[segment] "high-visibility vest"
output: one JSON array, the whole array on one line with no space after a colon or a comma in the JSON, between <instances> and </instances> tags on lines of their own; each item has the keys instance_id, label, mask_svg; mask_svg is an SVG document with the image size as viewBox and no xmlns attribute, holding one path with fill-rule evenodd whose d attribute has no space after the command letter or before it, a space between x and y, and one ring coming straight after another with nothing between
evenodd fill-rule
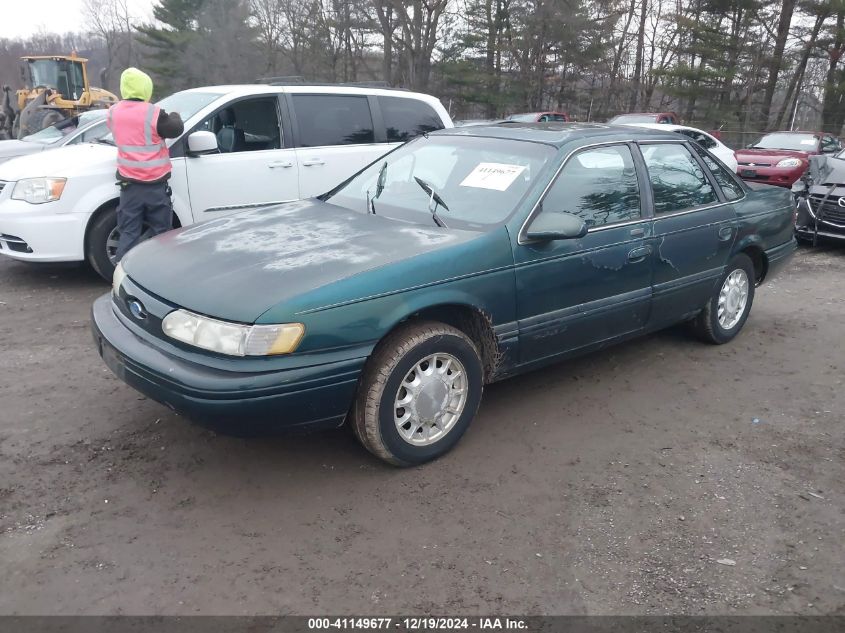
<instances>
[{"instance_id":1,"label":"high-visibility vest","mask_svg":"<svg viewBox=\"0 0 845 633\"><path fill-rule=\"evenodd\" d=\"M117 162L119 174L134 181L149 182L159 180L171 172L169 152L164 140L157 132L156 128L161 109L151 103L139 101L122 100L109 108L107 124L113 135L118 152Z\"/></svg>"}]
</instances>

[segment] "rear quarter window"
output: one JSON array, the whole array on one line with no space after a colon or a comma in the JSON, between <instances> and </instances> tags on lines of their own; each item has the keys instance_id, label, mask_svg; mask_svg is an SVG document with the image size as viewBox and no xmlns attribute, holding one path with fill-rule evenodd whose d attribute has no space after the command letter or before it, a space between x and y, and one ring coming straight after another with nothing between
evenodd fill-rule
<instances>
[{"instance_id":1,"label":"rear quarter window","mask_svg":"<svg viewBox=\"0 0 845 633\"><path fill-rule=\"evenodd\" d=\"M388 142L404 142L420 135L444 128L443 122L432 107L421 101L410 98L379 96L378 100L382 115L385 124Z\"/></svg>"}]
</instances>

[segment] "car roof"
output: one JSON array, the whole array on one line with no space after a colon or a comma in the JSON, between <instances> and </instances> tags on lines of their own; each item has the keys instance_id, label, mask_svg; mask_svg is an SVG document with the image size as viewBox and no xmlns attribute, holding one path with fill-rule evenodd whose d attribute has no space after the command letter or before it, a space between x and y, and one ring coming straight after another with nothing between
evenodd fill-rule
<instances>
[{"instance_id":1,"label":"car roof","mask_svg":"<svg viewBox=\"0 0 845 633\"><path fill-rule=\"evenodd\" d=\"M638 127L661 130L668 130L672 131L682 129L687 129L696 131L712 136L710 132L692 126L680 124L671 124L651 123L640 122L642 123L631 123L623 124L627 127Z\"/></svg>"},{"instance_id":2,"label":"car roof","mask_svg":"<svg viewBox=\"0 0 845 633\"><path fill-rule=\"evenodd\" d=\"M218 93L222 96L245 96L267 94L292 93L327 94L376 95L417 98L415 99L438 101L436 97L427 94L386 87L355 86L336 84L287 84L283 85L261 84L232 84L200 87L188 89L182 92L208 93L209 92Z\"/></svg>"},{"instance_id":3,"label":"car roof","mask_svg":"<svg viewBox=\"0 0 845 633\"><path fill-rule=\"evenodd\" d=\"M443 135L472 136L543 143L559 147L575 141L600 138L604 141L647 140L677 140L677 135L669 131L665 132L648 128L640 128L631 126L588 123L573 123L555 122L533 123L508 121L498 124L461 127L432 132L431 135Z\"/></svg>"}]
</instances>

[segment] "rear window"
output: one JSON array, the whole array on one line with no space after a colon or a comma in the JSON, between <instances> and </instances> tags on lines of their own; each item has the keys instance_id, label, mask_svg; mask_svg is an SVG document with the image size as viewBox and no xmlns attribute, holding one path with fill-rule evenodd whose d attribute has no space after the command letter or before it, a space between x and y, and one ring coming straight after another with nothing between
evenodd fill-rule
<instances>
[{"instance_id":1,"label":"rear window","mask_svg":"<svg viewBox=\"0 0 845 633\"><path fill-rule=\"evenodd\" d=\"M424 102L415 99L396 97L379 96L378 100L387 133L387 142L404 142L420 135L444 128L442 121L433 108Z\"/></svg>"},{"instance_id":2,"label":"rear window","mask_svg":"<svg viewBox=\"0 0 845 633\"><path fill-rule=\"evenodd\" d=\"M309 147L374 143L373 123L367 97L354 95L325 95L293 95L294 109L299 130L299 147Z\"/></svg>"}]
</instances>

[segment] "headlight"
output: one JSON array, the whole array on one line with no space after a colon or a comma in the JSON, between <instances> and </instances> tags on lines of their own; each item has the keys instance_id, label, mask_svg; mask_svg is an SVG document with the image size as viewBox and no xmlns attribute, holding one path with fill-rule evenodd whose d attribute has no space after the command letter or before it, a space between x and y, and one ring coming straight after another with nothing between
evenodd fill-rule
<instances>
[{"instance_id":1,"label":"headlight","mask_svg":"<svg viewBox=\"0 0 845 633\"><path fill-rule=\"evenodd\" d=\"M168 314L162 321L162 329L167 336L191 345L222 354L237 356L265 356L291 353L296 349L304 334L305 329L303 324L244 325L217 320L180 309Z\"/></svg>"},{"instance_id":2,"label":"headlight","mask_svg":"<svg viewBox=\"0 0 845 633\"><path fill-rule=\"evenodd\" d=\"M61 196L66 183L66 178L30 178L19 180L16 184L12 194L12 199L22 200L32 204L39 204L58 200Z\"/></svg>"},{"instance_id":3,"label":"headlight","mask_svg":"<svg viewBox=\"0 0 845 633\"><path fill-rule=\"evenodd\" d=\"M121 285L126 275L121 263L118 263L114 270L113 277L112 290L114 294L118 294Z\"/></svg>"},{"instance_id":4,"label":"headlight","mask_svg":"<svg viewBox=\"0 0 845 633\"><path fill-rule=\"evenodd\" d=\"M776 167L781 168L786 168L799 167L804 163L800 159L796 158L789 158L779 161L776 165Z\"/></svg>"}]
</instances>

